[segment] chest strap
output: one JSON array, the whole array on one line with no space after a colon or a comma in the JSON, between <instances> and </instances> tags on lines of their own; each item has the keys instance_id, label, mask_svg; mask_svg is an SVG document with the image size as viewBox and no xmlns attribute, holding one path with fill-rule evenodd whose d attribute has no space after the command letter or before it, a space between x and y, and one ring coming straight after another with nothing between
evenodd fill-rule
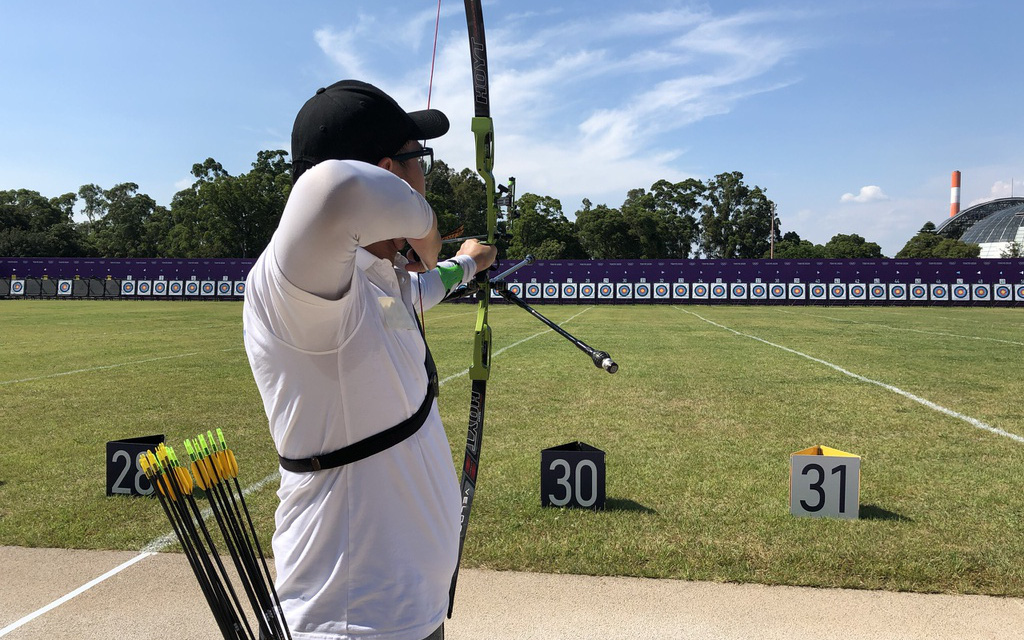
<instances>
[{"instance_id":1,"label":"chest strap","mask_svg":"<svg viewBox=\"0 0 1024 640\"><path fill-rule=\"evenodd\" d=\"M426 350L425 368L428 376L428 381L426 395L418 410L411 416L397 425L334 451L303 459L290 459L279 455L280 466L291 472L311 472L338 467L362 460L385 450L409 438L423 426L430 412L433 401L437 396L438 386L437 370L428 346Z\"/></svg>"}]
</instances>

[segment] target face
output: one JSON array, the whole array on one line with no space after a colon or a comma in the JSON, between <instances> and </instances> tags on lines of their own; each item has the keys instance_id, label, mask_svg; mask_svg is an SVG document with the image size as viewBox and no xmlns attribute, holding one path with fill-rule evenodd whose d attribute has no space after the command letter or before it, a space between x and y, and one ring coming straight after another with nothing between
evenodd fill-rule
<instances>
[{"instance_id":1,"label":"target face","mask_svg":"<svg viewBox=\"0 0 1024 640\"><path fill-rule=\"evenodd\" d=\"M132 281L126 281L121 282L121 295L134 295L136 291L136 284Z\"/></svg>"},{"instance_id":2,"label":"target face","mask_svg":"<svg viewBox=\"0 0 1024 640\"><path fill-rule=\"evenodd\" d=\"M745 299L747 296L747 284L731 284L731 290L730 294L732 299Z\"/></svg>"},{"instance_id":3,"label":"target face","mask_svg":"<svg viewBox=\"0 0 1024 640\"><path fill-rule=\"evenodd\" d=\"M710 287L706 284L702 283L698 283L693 285L692 290L692 297L697 298L703 299L709 296Z\"/></svg>"},{"instance_id":4,"label":"target face","mask_svg":"<svg viewBox=\"0 0 1024 640\"><path fill-rule=\"evenodd\" d=\"M925 286L920 284L915 285L911 286L910 291L911 298L915 300L925 300L927 296L927 290Z\"/></svg>"},{"instance_id":5,"label":"target face","mask_svg":"<svg viewBox=\"0 0 1024 640\"><path fill-rule=\"evenodd\" d=\"M879 284L875 284L870 287L870 298L873 300L882 300L886 298L886 289L884 285Z\"/></svg>"},{"instance_id":6,"label":"target face","mask_svg":"<svg viewBox=\"0 0 1024 640\"><path fill-rule=\"evenodd\" d=\"M523 293L523 284L516 282L518 283L510 283L508 286L508 290L513 294L518 297L522 297Z\"/></svg>"},{"instance_id":7,"label":"target face","mask_svg":"<svg viewBox=\"0 0 1024 640\"><path fill-rule=\"evenodd\" d=\"M196 281L188 281L185 285L185 293L188 295L198 295L200 288L200 283Z\"/></svg>"},{"instance_id":8,"label":"target face","mask_svg":"<svg viewBox=\"0 0 1024 640\"><path fill-rule=\"evenodd\" d=\"M770 288L769 294L772 299L784 299L786 294L786 289L784 285L780 284L773 284Z\"/></svg>"},{"instance_id":9,"label":"target face","mask_svg":"<svg viewBox=\"0 0 1024 640\"><path fill-rule=\"evenodd\" d=\"M895 283L889 285L889 295L891 299L898 300L905 299L907 294L907 290L906 286L902 284Z\"/></svg>"},{"instance_id":10,"label":"target face","mask_svg":"<svg viewBox=\"0 0 1024 640\"><path fill-rule=\"evenodd\" d=\"M947 286L942 284L934 284L930 286L931 296L932 300L947 300L949 296L949 290Z\"/></svg>"},{"instance_id":11,"label":"target face","mask_svg":"<svg viewBox=\"0 0 1024 640\"><path fill-rule=\"evenodd\" d=\"M687 283L676 283L673 288L673 296L676 298L689 298L690 289L690 285Z\"/></svg>"},{"instance_id":12,"label":"target face","mask_svg":"<svg viewBox=\"0 0 1024 640\"><path fill-rule=\"evenodd\" d=\"M183 291L184 287L182 281L172 281L169 286L169 293L173 295L181 295Z\"/></svg>"},{"instance_id":13,"label":"target face","mask_svg":"<svg viewBox=\"0 0 1024 640\"><path fill-rule=\"evenodd\" d=\"M767 286L762 284L755 284L751 286L750 291L751 297L755 299L763 299L767 297Z\"/></svg>"},{"instance_id":14,"label":"target face","mask_svg":"<svg viewBox=\"0 0 1024 640\"><path fill-rule=\"evenodd\" d=\"M140 281L137 286L138 293L141 295L150 295L152 288L151 281Z\"/></svg>"},{"instance_id":15,"label":"target face","mask_svg":"<svg viewBox=\"0 0 1024 640\"><path fill-rule=\"evenodd\" d=\"M201 294L205 296L211 296L215 293L216 289L216 284L211 281L203 281L200 286Z\"/></svg>"},{"instance_id":16,"label":"target face","mask_svg":"<svg viewBox=\"0 0 1024 640\"><path fill-rule=\"evenodd\" d=\"M614 289L611 284L605 283L601 283L597 289L598 297L602 299L607 299L612 298L614 293Z\"/></svg>"},{"instance_id":17,"label":"target face","mask_svg":"<svg viewBox=\"0 0 1024 640\"><path fill-rule=\"evenodd\" d=\"M728 288L723 284L718 283L711 285L710 290L712 299L724 299L727 295Z\"/></svg>"},{"instance_id":18,"label":"target face","mask_svg":"<svg viewBox=\"0 0 1024 640\"><path fill-rule=\"evenodd\" d=\"M820 284L814 284L810 286L809 292L812 299L824 299L826 295L826 289L824 285Z\"/></svg>"},{"instance_id":19,"label":"target face","mask_svg":"<svg viewBox=\"0 0 1024 640\"><path fill-rule=\"evenodd\" d=\"M864 299L866 296L866 288L863 284L850 284L849 294L851 298L856 299Z\"/></svg>"},{"instance_id":20,"label":"target face","mask_svg":"<svg viewBox=\"0 0 1024 640\"><path fill-rule=\"evenodd\" d=\"M996 285L994 289L994 295L996 299L1001 300L1010 300L1012 296L1012 292L1011 288L1007 285Z\"/></svg>"},{"instance_id":21,"label":"target face","mask_svg":"<svg viewBox=\"0 0 1024 640\"><path fill-rule=\"evenodd\" d=\"M222 281L218 283L217 288L218 295L226 296L231 294L233 290L233 286L231 282L227 281Z\"/></svg>"},{"instance_id":22,"label":"target face","mask_svg":"<svg viewBox=\"0 0 1024 640\"><path fill-rule=\"evenodd\" d=\"M24 280L11 280L11 295L24 295L25 289L25 285Z\"/></svg>"},{"instance_id":23,"label":"target face","mask_svg":"<svg viewBox=\"0 0 1024 640\"><path fill-rule=\"evenodd\" d=\"M804 285L800 283L791 283L789 286L789 298L794 299L803 299L805 296L806 289Z\"/></svg>"},{"instance_id":24,"label":"target face","mask_svg":"<svg viewBox=\"0 0 1024 640\"><path fill-rule=\"evenodd\" d=\"M588 283L580 284L579 293L580 298L594 298L596 291L596 287L592 284Z\"/></svg>"},{"instance_id":25,"label":"target face","mask_svg":"<svg viewBox=\"0 0 1024 640\"><path fill-rule=\"evenodd\" d=\"M660 282L654 286L654 298L667 298L671 295L672 291L667 284Z\"/></svg>"},{"instance_id":26,"label":"target face","mask_svg":"<svg viewBox=\"0 0 1024 640\"><path fill-rule=\"evenodd\" d=\"M830 286L830 295L831 299L845 299L847 291L845 284L834 284Z\"/></svg>"},{"instance_id":27,"label":"target face","mask_svg":"<svg viewBox=\"0 0 1024 640\"><path fill-rule=\"evenodd\" d=\"M526 297L531 298L540 298L542 291L541 285L537 283L528 283L525 289L526 293Z\"/></svg>"},{"instance_id":28,"label":"target face","mask_svg":"<svg viewBox=\"0 0 1024 640\"><path fill-rule=\"evenodd\" d=\"M632 284L622 283L617 285L616 289L618 298L632 298L633 294L633 288Z\"/></svg>"},{"instance_id":29,"label":"target face","mask_svg":"<svg viewBox=\"0 0 1024 640\"><path fill-rule=\"evenodd\" d=\"M649 284L645 283L639 283L635 285L635 294L637 298L649 298L651 294L651 288Z\"/></svg>"},{"instance_id":30,"label":"target face","mask_svg":"<svg viewBox=\"0 0 1024 640\"><path fill-rule=\"evenodd\" d=\"M1024 284L1015 285L1014 292L1015 300L1020 301L1024 300Z\"/></svg>"},{"instance_id":31,"label":"target face","mask_svg":"<svg viewBox=\"0 0 1024 640\"><path fill-rule=\"evenodd\" d=\"M956 285L952 287L952 295L955 300L965 300L969 299L969 288L965 285Z\"/></svg>"},{"instance_id":32,"label":"target face","mask_svg":"<svg viewBox=\"0 0 1024 640\"><path fill-rule=\"evenodd\" d=\"M70 295L72 291L72 281L68 280L62 280L58 282L58 287L57 291L58 295Z\"/></svg>"},{"instance_id":33,"label":"target face","mask_svg":"<svg viewBox=\"0 0 1024 640\"><path fill-rule=\"evenodd\" d=\"M991 297L991 287L986 284L973 285L972 291L973 299L978 300L989 300Z\"/></svg>"},{"instance_id":34,"label":"target face","mask_svg":"<svg viewBox=\"0 0 1024 640\"><path fill-rule=\"evenodd\" d=\"M563 283L561 286L561 298L576 298L577 294L577 285L574 283Z\"/></svg>"},{"instance_id":35,"label":"target face","mask_svg":"<svg viewBox=\"0 0 1024 640\"><path fill-rule=\"evenodd\" d=\"M559 298L559 286L554 283L544 284L544 298Z\"/></svg>"},{"instance_id":36,"label":"target face","mask_svg":"<svg viewBox=\"0 0 1024 640\"><path fill-rule=\"evenodd\" d=\"M245 291L246 281L235 281L233 287L235 296L244 296Z\"/></svg>"},{"instance_id":37,"label":"target face","mask_svg":"<svg viewBox=\"0 0 1024 640\"><path fill-rule=\"evenodd\" d=\"M152 291L154 295L166 295L168 287L166 281L157 281L153 283L153 289Z\"/></svg>"}]
</instances>

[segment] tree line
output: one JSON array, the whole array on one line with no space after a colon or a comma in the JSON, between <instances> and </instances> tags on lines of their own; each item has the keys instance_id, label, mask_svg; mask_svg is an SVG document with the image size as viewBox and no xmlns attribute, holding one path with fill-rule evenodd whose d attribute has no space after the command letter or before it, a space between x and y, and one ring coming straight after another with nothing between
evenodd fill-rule
<instances>
[{"instance_id":1,"label":"tree line","mask_svg":"<svg viewBox=\"0 0 1024 640\"><path fill-rule=\"evenodd\" d=\"M91 183L73 192L50 198L26 189L0 191L0 257L255 258L263 251L275 230L291 189L290 164L285 151L260 151L249 172L233 176L212 158L192 166L193 185L176 193L166 208L128 181L106 189ZM660 179L649 188L631 189L618 209L584 199L571 220L564 214L560 200L527 192L518 198L512 218L503 222L499 243L502 253L513 259L532 254L539 259L763 259L862 259L883 258L880 247L856 234L838 234L822 246L801 238L795 230L784 233L774 205L762 187L745 185L742 172L732 171L703 181L690 179L675 183ZM486 233L486 194L484 184L472 169L456 172L440 159L427 179L427 200L435 210L442 233L452 231L468 236ZM900 258L950 258L977 257L980 247L938 236L929 221L895 257ZM447 256L458 248L446 245Z\"/></svg>"}]
</instances>

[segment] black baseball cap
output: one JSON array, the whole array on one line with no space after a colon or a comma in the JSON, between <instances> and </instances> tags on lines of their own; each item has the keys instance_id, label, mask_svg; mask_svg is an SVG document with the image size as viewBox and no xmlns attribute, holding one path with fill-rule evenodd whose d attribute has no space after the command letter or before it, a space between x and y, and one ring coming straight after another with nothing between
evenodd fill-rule
<instances>
[{"instance_id":1,"label":"black baseball cap","mask_svg":"<svg viewBox=\"0 0 1024 640\"><path fill-rule=\"evenodd\" d=\"M292 130L292 166L293 182L303 172L322 161L330 159L357 160L375 164L385 157L395 155L408 140L425 140L440 137L449 130L449 120L440 110L432 109L410 112L404 111L395 100L375 86L356 80L343 80L328 87L319 89L303 106L298 113Z\"/></svg>"}]
</instances>

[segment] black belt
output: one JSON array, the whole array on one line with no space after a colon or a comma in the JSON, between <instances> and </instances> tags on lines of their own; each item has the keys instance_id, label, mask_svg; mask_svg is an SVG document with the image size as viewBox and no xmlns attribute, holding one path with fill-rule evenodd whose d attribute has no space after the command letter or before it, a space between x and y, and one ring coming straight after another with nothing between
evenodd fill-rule
<instances>
[{"instance_id":1,"label":"black belt","mask_svg":"<svg viewBox=\"0 0 1024 640\"><path fill-rule=\"evenodd\" d=\"M279 455L280 466L291 472L311 472L343 466L366 458L381 452L409 438L423 426L429 414L433 401L437 396L439 386L436 368L428 346L426 349L425 367L428 375L428 381L426 395L418 410L411 416L399 424L337 450L305 459L290 459Z\"/></svg>"}]
</instances>

